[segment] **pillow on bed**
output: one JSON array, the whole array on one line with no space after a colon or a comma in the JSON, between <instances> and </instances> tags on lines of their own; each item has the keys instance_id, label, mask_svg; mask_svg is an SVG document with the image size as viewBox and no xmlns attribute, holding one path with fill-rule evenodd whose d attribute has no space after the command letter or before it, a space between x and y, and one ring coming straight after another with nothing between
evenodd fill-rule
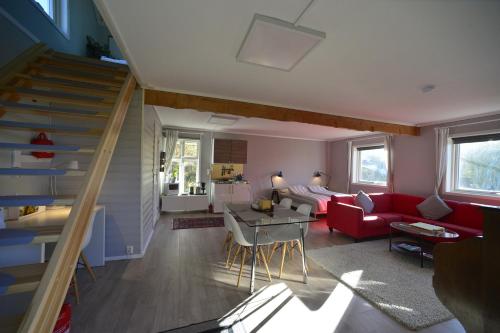
<instances>
[{"instance_id":1,"label":"pillow on bed","mask_svg":"<svg viewBox=\"0 0 500 333\"><path fill-rule=\"evenodd\" d=\"M315 193L316 192L328 192L324 187L317 185L309 185L308 188L311 192Z\"/></svg>"},{"instance_id":2,"label":"pillow on bed","mask_svg":"<svg viewBox=\"0 0 500 333\"><path fill-rule=\"evenodd\" d=\"M305 193L310 192L302 185L291 185L293 186L289 186L289 189L292 193L297 194Z\"/></svg>"},{"instance_id":3,"label":"pillow on bed","mask_svg":"<svg viewBox=\"0 0 500 333\"><path fill-rule=\"evenodd\" d=\"M363 209L364 213L368 214L372 212L374 207L374 204L369 195L364 192L360 190L355 197L355 204Z\"/></svg>"}]
</instances>

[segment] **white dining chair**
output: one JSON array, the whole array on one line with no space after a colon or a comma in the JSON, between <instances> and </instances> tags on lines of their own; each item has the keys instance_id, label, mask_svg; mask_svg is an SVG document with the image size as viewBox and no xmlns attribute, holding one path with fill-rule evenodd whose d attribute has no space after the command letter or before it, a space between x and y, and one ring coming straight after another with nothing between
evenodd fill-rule
<instances>
[{"instance_id":1,"label":"white dining chair","mask_svg":"<svg viewBox=\"0 0 500 333\"><path fill-rule=\"evenodd\" d=\"M291 224L267 229L269 236L275 241L267 262L270 262L274 253L275 253L277 249L281 247L281 262L278 277L281 278L283 272L286 253L288 249L289 255L293 255L293 251L297 245L301 255L303 255L301 241L300 227L299 224ZM309 217L312 209L311 205L306 204L302 204L298 206L296 211L301 214ZM308 232L309 223L302 223L303 232L305 238Z\"/></svg>"},{"instance_id":2,"label":"white dining chair","mask_svg":"<svg viewBox=\"0 0 500 333\"><path fill-rule=\"evenodd\" d=\"M253 228L238 223L230 212L225 210L225 218L227 214L227 219L231 226L234 240L238 245L229 269L230 270L235 262L236 258L240 255L240 268L236 286L239 287L240 282L245 261L247 254L252 255L253 253L253 244L254 232ZM262 249L262 246L273 244L273 241L266 233L258 233L257 238L257 253L255 254L258 260L262 261L266 270L270 282L272 282L271 275L268 266L267 259Z\"/></svg>"},{"instance_id":3,"label":"white dining chair","mask_svg":"<svg viewBox=\"0 0 500 333\"><path fill-rule=\"evenodd\" d=\"M286 198L282 199L279 203L279 206L287 209L291 209L292 203L292 199L288 198Z\"/></svg>"},{"instance_id":4,"label":"white dining chair","mask_svg":"<svg viewBox=\"0 0 500 333\"><path fill-rule=\"evenodd\" d=\"M86 256L83 251L89 244L92 237L96 211L94 210L93 214L92 214L90 219L90 223L87 230L81 247L80 246L80 251L79 260L82 260L77 262L77 268L79 264L84 266L95 283L96 279L95 274ZM76 301L78 305L80 302L80 298L78 284L76 276L76 269L73 275L72 280Z\"/></svg>"},{"instance_id":5,"label":"white dining chair","mask_svg":"<svg viewBox=\"0 0 500 333\"><path fill-rule=\"evenodd\" d=\"M224 226L226 230L226 235L223 246L223 251L227 251L226 264L225 263L226 269L228 266L232 250L234 243L234 239L230 220L229 220L232 216L226 207L224 207Z\"/></svg>"}]
</instances>

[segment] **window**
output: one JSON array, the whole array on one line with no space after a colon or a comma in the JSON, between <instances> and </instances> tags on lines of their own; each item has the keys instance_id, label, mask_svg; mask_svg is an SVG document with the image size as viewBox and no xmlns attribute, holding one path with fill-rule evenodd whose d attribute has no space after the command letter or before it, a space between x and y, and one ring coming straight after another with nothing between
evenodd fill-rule
<instances>
[{"instance_id":1,"label":"window","mask_svg":"<svg viewBox=\"0 0 500 333\"><path fill-rule=\"evenodd\" d=\"M176 145L174 154L168 174L168 178L170 182L178 182L180 193L189 193L189 188L192 186L197 186L199 181L200 155L200 141L193 139L178 139Z\"/></svg>"},{"instance_id":2,"label":"window","mask_svg":"<svg viewBox=\"0 0 500 333\"><path fill-rule=\"evenodd\" d=\"M36 7L44 13L44 14L56 27L66 38L69 38L69 19L68 0L32 0Z\"/></svg>"},{"instance_id":3,"label":"window","mask_svg":"<svg viewBox=\"0 0 500 333\"><path fill-rule=\"evenodd\" d=\"M452 147L451 151L450 176L450 187L452 192L462 192L494 196L500 196L500 133L495 134L473 135L474 136L456 137L451 139Z\"/></svg>"},{"instance_id":4,"label":"window","mask_svg":"<svg viewBox=\"0 0 500 333\"><path fill-rule=\"evenodd\" d=\"M387 153L383 144L374 146L359 146L353 147L353 179L355 183L365 183L384 186L387 185Z\"/></svg>"}]
</instances>

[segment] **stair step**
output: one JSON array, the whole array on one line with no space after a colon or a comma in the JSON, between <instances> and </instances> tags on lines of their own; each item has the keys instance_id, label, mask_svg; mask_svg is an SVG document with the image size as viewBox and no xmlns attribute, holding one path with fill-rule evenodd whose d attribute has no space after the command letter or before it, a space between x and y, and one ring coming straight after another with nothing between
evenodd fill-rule
<instances>
[{"instance_id":1,"label":"stair step","mask_svg":"<svg viewBox=\"0 0 500 333\"><path fill-rule=\"evenodd\" d=\"M11 111L21 113L48 115L58 116L65 117L83 117L102 118L104 119L109 117L109 111L103 111L92 109L84 109L71 107L55 106L49 106L33 104L18 103L6 101L0 101L0 110L3 109L7 111Z\"/></svg>"},{"instance_id":2,"label":"stair step","mask_svg":"<svg viewBox=\"0 0 500 333\"><path fill-rule=\"evenodd\" d=\"M3 92L7 92L15 95L16 97L21 98L29 99L35 102L45 102L61 104L67 104L88 107L93 107L104 108L109 110L113 107L114 103L99 97L97 98L61 92L40 90L28 88L14 87L0 89L0 94Z\"/></svg>"},{"instance_id":3,"label":"stair step","mask_svg":"<svg viewBox=\"0 0 500 333\"><path fill-rule=\"evenodd\" d=\"M15 228L8 228L0 229L0 246L11 246L18 245L35 244L50 243L57 242L59 238L63 228L63 226L49 226L45 227L37 227Z\"/></svg>"},{"instance_id":4,"label":"stair step","mask_svg":"<svg viewBox=\"0 0 500 333\"><path fill-rule=\"evenodd\" d=\"M10 176L14 175L19 176L84 176L86 172L81 170L52 169L36 168L0 168L0 176Z\"/></svg>"},{"instance_id":5,"label":"stair step","mask_svg":"<svg viewBox=\"0 0 500 333\"><path fill-rule=\"evenodd\" d=\"M0 128L16 130L42 131L52 133L64 134L69 135L91 135L98 136L102 134L103 129L95 129L82 127L62 125L56 125L35 123L21 122L2 120L0 120Z\"/></svg>"},{"instance_id":6,"label":"stair step","mask_svg":"<svg viewBox=\"0 0 500 333\"><path fill-rule=\"evenodd\" d=\"M123 82L101 78L96 77L92 77L92 75L87 75L83 73L75 71L65 71L57 69L44 67L45 66L31 64L29 67L37 71L39 76L65 79L69 79L82 82L91 83L113 87L121 87Z\"/></svg>"},{"instance_id":7,"label":"stair step","mask_svg":"<svg viewBox=\"0 0 500 333\"><path fill-rule=\"evenodd\" d=\"M89 94L84 94L70 93L62 91L54 90L46 90L30 88L16 87L5 87L1 89L3 90L19 94L25 96L25 95L32 96L43 96L52 97L58 99L66 99L100 103L109 104L112 106L114 103L114 98L108 98L100 96L93 96Z\"/></svg>"},{"instance_id":8,"label":"stair step","mask_svg":"<svg viewBox=\"0 0 500 333\"><path fill-rule=\"evenodd\" d=\"M121 64L103 61L102 60L85 57L58 52L52 52L51 56L55 59L62 59L69 60L82 63L105 67L112 68L128 72L128 66Z\"/></svg>"},{"instance_id":9,"label":"stair step","mask_svg":"<svg viewBox=\"0 0 500 333\"><path fill-rule=\"evenodd\" d=\"M27 292L35 290L38 286L41 279L47 267L47 263L39 263L35 264L30 264L10 267L0 268L0 295L6 295Z\"/></svg>"},{"instance_id":10,"label":"stair step","mask_svg":"<svg viewBox=\"0 0 500 333\"><path fill-rule=\"evenodd\" d=\"M72 205L74 201L76 196L64 195L59 196L43 195L16 195L12 196L0 196L0 207L10 207L33 206L63 206Z\"/></svg>"},{"instance_id":11,"label":"stair step","mask_svg":"<svg viewBox=\"0 0 500 333\"><path fill-rule=\"evenodd\" d=\"M22 315L1 316L0 317L0 326L2 329L2 333L13 333L17 332L20 326L24 316L24 314L20 314Z\"/></svg>"},{"instance_id":12,"label":"stair step","mask_svg":"<svg viewBox=\"0 0 500 333\"><path fill-rule=\"evenodd\" d=\"M0 149L7 150L12 150L35 151L44 151L64 153L86 153L90 154L95 152L95 149L89 148L82 148L78 146L74 145L46 145L28 144L16 143L4 142L0 142Z\"/></svg>"},{"instance_id":13,"label":"stair step","mask_svg":"<svg viewBox=\"0 0 500 333\"><path fill-rule=\"evenodd\" d=\"M16 77L22 79L28 83L32 86L58 89L63 91L87 94L95 96L108 97L106 98L115 99L120 91L114 87L113 91L110 87L104 86L99 86L92 84L82 84L81 82L61 79L47 78L36 76L32 76L24 74L17 74Z\"/></svg>"},{"instance_id":14,"label":"stair step","mask_svg":"<svg viewBox=\"0 0 500 333\"><path fill-rule=\"evenodd\" d=\"M31 68L35 68L39 70L43 70L53 72L57 72L76 76L80 76L99 80L110 83L115 83L122 84L126 76L116 76L111 73L103 71L99 71L98 73L89 72L85 70L78 69L74 67L72 68L63 68L56 66L48 64L38 63L33 63L28 66Z\"/></svg>"},{"instance_id":15,"label":"stair step","mask_svg":"<svg viewBox=\"0 0 500 333\"><path fill-rule=\"evenodd\" d=\"M104 72L114 76L125 78L128 72L118 68L106 66L101 66L101 62L97 65L84 62L71 60L64 58L56 58L50 55L42 55L38 58L40 63L46 64L64 69L73 69L78 68L83 71L96 73L100 74Z\"/></svg>"}]
</instances>

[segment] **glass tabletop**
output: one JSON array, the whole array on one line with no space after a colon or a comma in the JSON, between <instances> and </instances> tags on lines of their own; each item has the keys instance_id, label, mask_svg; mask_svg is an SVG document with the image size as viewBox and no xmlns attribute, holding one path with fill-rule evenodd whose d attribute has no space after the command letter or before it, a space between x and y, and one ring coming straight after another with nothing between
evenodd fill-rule
<instances>
[{"instance_id":1,"label":"glass tabletop","mask_svg":"<svg viewBox=\"0 0 500 333\"><path fill-rule=\"evenodd\" d=\"M249 203L231 203L226 205L229 211L235 218L239 222L243 222L250 227L284 225L288 224L305 223L316 222L320 220L309 216L303 215L291 209L284 208L278 205L274 205L273 211L265 212L254 210Z\"/></svg>"}]
</instances>

